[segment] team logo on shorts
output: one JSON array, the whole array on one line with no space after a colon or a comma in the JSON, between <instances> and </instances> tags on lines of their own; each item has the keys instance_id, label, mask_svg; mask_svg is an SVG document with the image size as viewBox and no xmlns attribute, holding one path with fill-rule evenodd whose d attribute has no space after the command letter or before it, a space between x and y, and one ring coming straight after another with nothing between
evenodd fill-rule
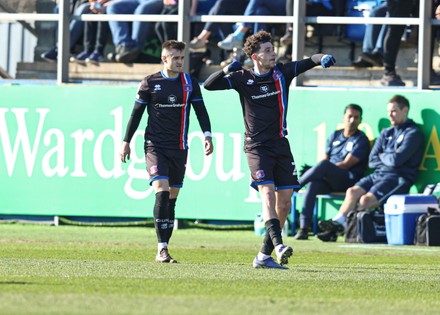
<instances>
[{"instance_id":1,"label":"team logo on shorts","mask_svg":"<svg viewBox=\"0 0 440 315\"><path fill-rule=\"evenodd\" d=\"M265 177L265 175L264 170L257 170L255 175L256 177L256 179L261 179Z\"/></svg>"},{"instance_id":2,"label":"team logo on shorts","mask_svg":"<svg viewBox=\"0 0 440 315\"><path fill-rule=\"evenodd\" d=\"M157 165L154 165L150 167L150 174L154 175L155 174L158 172L158 168Z\"/></svg>"},{"instance_id":3,"label":"team logo on shorts","mask_svg":"<svg viewBox=\"0 0 440 315\"><path fill-rule=\"evenodd\" d=\"M260 87L260 91L263 93L267 93L269 91L269 87L268 85L264 85Z\"/></svg>"},{"instance_id":4,"label":"team logo on shorts","mask_svg":"<svg viewBox=\"0 0 440 315\"><path fill-rule=\"evenodd\" d=\"M169 95L168 100L169 102L174 104L175 102L176 104L177 99L178 98L174 95Z\"/></svg>"}]
</instances>

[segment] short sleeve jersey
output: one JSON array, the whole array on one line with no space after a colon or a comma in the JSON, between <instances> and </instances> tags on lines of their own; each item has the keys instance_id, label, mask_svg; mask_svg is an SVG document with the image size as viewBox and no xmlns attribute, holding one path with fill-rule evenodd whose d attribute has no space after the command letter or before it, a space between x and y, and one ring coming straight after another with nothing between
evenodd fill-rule
<instances>
[{"instance_id":1,"label":"short sleeve jersey","mask_svg":"<svg viewBox=\"0 0 440 315\"><path fill-rule=\"evenodd\" d=\"M145 132L145 140L146 146L153 146L174 149L180 149L184 150L188 149L188 132L191 103L197 101L203 100L199 85L195 78L182 72L177 78L168 78L164 76L162 72L158 72L144 78L141 83L135 101L147 105L148 117L148 123Z\"/></svg>"},{"instance_id":2,"label":"short sleeve jersey","mask_svg":"<svg viewBox=\"0 0 440 315\"><path fill-rule=\"evenodd\" d=\"M290 62L285 64L278 64L268 73L264 75L260 75L251 70L243 70L234 72L226 77L230 84L230 88L234 89L239 93L243 114L246 132L245 133L245 141L256 145L267 144L271 141L287 136L287 125L286 121L288 102L288 90L292 80L295 76L296 62Z\"/></svg>"},{"instance_id":3,"label":"short sleeve jersey","mask_svg":"<svg viewBox=\"0 0 440 315\"><path fill-rule=\"evenodd\" d=\"M370 143L364 132L359 130L354 134L348 138L344 137L343 132L345 130L335 130L329 137L327 141L326 153L329 157L330 162L334 164L344 161L344 160L349 153L359 159L359 162L349 169L350 177L357 180L363 176L368 164L368 159L370 148Z\"/></svg>"}]
</instances>

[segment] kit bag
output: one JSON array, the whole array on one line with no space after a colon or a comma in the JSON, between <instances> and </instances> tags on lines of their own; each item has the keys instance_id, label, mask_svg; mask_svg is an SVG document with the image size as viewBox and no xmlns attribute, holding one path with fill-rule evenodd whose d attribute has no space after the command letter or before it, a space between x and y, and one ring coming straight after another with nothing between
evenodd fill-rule
<instances>
[{"instance_id":1,"label":"kit bag","mask_svg":"<svg viewBox=\"0 0 440 315\"><path fill-rule=\"evenodd\" d=\"M367 211L363 210L361 211L352 211L348 213L346 218L347 226L345 236L345 242L350 243L387 243L386 236L384 213L379 210Z\"/></svg>"},{"instance_id":2,"label":"kit bag","mask_svg":"<svg viewBox=\"0 0 440 315\"><path fill-rule=\"evenodd\" d=\"M418 217L416 225L416 229L414 239L414 244L422 246L440 246L440 213L438 209L432 208L428 208L428 212Z\"/></svg>"}]
</instances>

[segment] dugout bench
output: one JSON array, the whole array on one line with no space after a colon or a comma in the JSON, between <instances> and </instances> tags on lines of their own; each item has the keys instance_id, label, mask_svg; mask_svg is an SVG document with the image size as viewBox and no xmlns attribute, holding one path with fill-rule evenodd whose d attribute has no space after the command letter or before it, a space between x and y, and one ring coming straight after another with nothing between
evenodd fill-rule
<instances>
[{"instance_id":1,"label":"dugout bench","mask_svg":"<svg viewBox=\"0 0 440 315\"><path fill-rule=\"evenodd\" d=\"M327 211L327 207L334 209L339 209L339 207L345 197L345 192L333 192L328 194L320 194L316 196L312 220L312 228L314 236L318 233L318 220L321 219L326 220L330 215L330 219L335 213L335 210L330 213ZM295 235L296 231L297 218L296 217L298 202L298 198L306 192L302 189L301 191L293 193L292 198L292 202L290 214L291 222L291 236Z\"/></svg>"}]
</instances>

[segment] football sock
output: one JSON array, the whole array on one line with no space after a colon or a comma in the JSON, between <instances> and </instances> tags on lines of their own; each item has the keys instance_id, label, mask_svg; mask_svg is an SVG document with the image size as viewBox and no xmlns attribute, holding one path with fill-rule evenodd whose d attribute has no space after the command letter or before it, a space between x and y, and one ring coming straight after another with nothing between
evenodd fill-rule
<instances>
[{"instance_id":1,"label":"football sock","mask_svg":"<svg viewBox=\"0 0 440 315\"><path fill-rule=\"evenodd\" d=\"M346 219L345 215L344 215L341 213L337 213L333 219L331 220L337 222L344 226L345 229L346 226Z\"/></svg>"},{"instance_id":2,"label":"football sock","mask_svg":"<svg viewBox=\"0 0 440 315\"><path fill-rule=\"evenodd\" d=\"M169 244L169 241L172 235L174 227L175 211L176 199L169 199L169 207L168 205L169 213L169 220L167 229L168 233L168 237L167 241Z\"/></svg>"},{"instance_id":3,"label":"football sock","mask_svg":"<svg viewBox=\"0 0 440 315\"><path fill-rule=\"evenodd\" d=\"M259 260L263 260L268 258L269 257L271 256L264 253L260 252L257 254L258 261Z\"/></svg>"},{"instance_id":4,"label":"football sock","mask_svg":"<svg viewBox=\"0 0 440 315\"><path fill-rule=\"evenodd\" d=\"M169 215L168 211L169 199L169 191L161 191L155 194L156 200L153 213L154 213L154 218L155 222L154 223L157 236L159 243L164 243L168 241L168 229Z\"/></svg>"},{"instance_id":5,"label":"football sock","mask_svg":"<svg viewBox=\"0 0 440 315\"><path fill-rule=\"evenodd\" d=\"M274 249L274 246L269 234L269 233L266 232L263 242L263 243L260 249L260 253L267 256L271 255Z\"/></svg>"},{"instance_id":6,"label":"football sock","mask_svg":"<svg viewBox=\"0 0 440 315\"><path fill-rule=\"evenodd\" d=\"M168 246L169 245L165 242L161 243L158 243L158 253L160 253L160 252L163 248L167 248Z\"/></svg>"},{"instance_id":7,"label":"football sock","mask_svg":"<svg viewBox=\"0 0 440 315\"><path fill-rule=\"evenodd\" d=\"M266 228L266 233L269 235L273 245L275 247L283 244L283 242L281 233L280 222L278 219L274 218L269 220L265 222Z\"/></svg>"}]
</instances>

